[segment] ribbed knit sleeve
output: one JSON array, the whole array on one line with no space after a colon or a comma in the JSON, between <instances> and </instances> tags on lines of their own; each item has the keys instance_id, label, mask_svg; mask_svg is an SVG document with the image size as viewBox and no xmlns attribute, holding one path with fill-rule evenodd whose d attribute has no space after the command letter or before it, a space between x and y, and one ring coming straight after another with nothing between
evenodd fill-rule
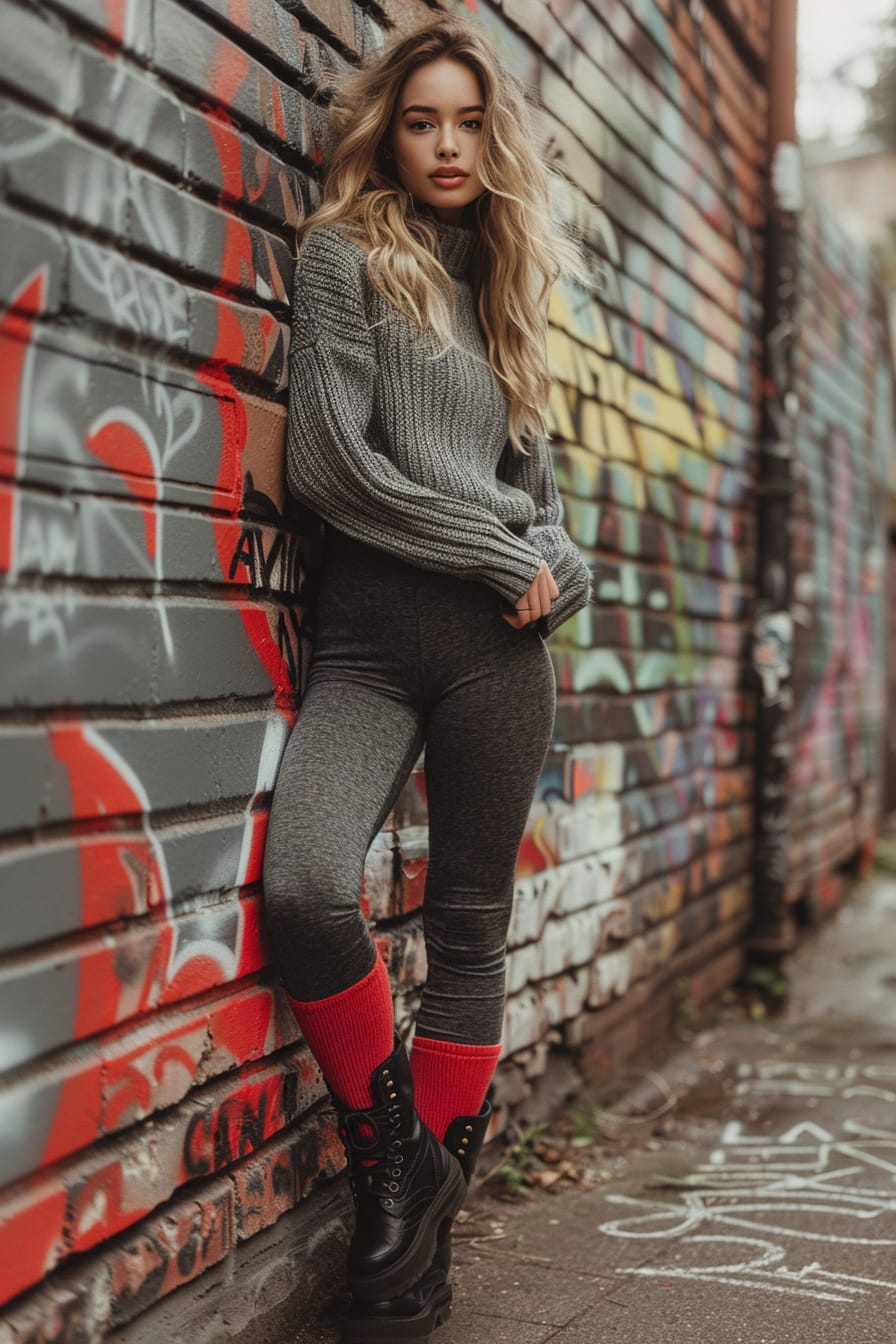
<instances>
[{"instance_id":1,"label":"ribbed knit sleeve","mask_svg":"<svg viewBox=\"0 0 896 1344\"><path fill-rule=\"evenodd\" d=\"M366 254L334 228L313 229L305 241L295 270L287 438L287 477L292 492L340 531L421 567L487 583L512 603L528 590L541 564L541 552L507 527L485 507L441 493L408 478L393 461L371 445L369 433L378 369L375 344L367 319L365 296Z\"/></svg>"},{"instance_id":2,"label":"ribbed knit sleeve","mask_svg":"<svg viewBox=\"0 0 896 1344\"><path fill-rule=\"evenodd\" d=\"M563 526L564 506L558 487L549 444L545 436L539 435L527 445L530 455L526 457L514 452L508 441L498 467L498 476L507 483L529 494L536 504L536 520L524 533L525 540L534 547L548 564L559 590L559 595L554 601L549 615L539 619L538 630L546 637L575 613L590 603L593 596L593 580L590 568Z\"/></svg>"}]
</instances>

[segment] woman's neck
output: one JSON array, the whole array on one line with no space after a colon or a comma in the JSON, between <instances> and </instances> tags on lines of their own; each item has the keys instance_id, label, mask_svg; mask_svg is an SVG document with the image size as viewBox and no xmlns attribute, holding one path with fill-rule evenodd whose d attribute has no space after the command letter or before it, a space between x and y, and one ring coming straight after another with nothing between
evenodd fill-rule
<instances>
[{"instance_id":1,"label":"woman's neck","mask_svg":"<svg viewBox=\"0 0 896 1344\"><path fill-rule=\"evenodd\" d=\"M441 262L447 272L456 278L464 277L469 270L477 237L477 230L468 223L455 223L440 217L440 212L435 207L423 206L418 210L433 226L437 235Z\"/></svg>"}]
</instances>

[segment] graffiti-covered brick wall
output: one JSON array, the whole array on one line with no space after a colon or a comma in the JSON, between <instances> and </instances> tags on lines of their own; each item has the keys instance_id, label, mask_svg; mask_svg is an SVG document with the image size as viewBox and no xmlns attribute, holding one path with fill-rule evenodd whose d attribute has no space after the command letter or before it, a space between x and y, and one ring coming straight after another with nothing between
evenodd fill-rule
<instances>
[{"instance_id":1,"label":"graffiti-covered brick wall","mask_svg":"<svg viewBox=\"0 0 896 1344\"><path fill-rule=\"evenodd\" d=\"M268 967L259 872L271 789L308 669L315 522L286 498L283 453L294 224L317 205L329 141L327 80L431 11L416 0L0 0L5 60L0 105L0 368L0 567L2 814L0 837L0 1285L0 1341L103 1339L262 1235L341 1166L320 1078ZM767 0L458 3L478 15L540 103L543 147L561 173L560 208L585 239L591 286L557 285L551 304L554 454L570 532L594 568L596 601L551 638L559 694L555 735L521 849L510 939L504 1054L495 1085L496 1134L563 1050L599 1075L662 1027L676 1003L698 1004L738 974L750 912L757 679L749 656L756 574L755 485L759 433L766 162ZM410 1028L426 963L419 918L428 864L425 753L369 853L362 900L392 974L399 1025Z\"/></svg>"},{"instance_id":2,"label":"graffiti-covered brick wall","mask_svg":"<svg viewBox=\"0 0 896 1344\"><path fill-rule=\"evenodd\" d=\"M793 512L794 714L790 832L788 859L788 902L804 902L810 917L831 907L842 897L842 864L859 854L872 852L881 808L882 751L886 711L885 694L886 490L889 465L894 456L894 389L884 293L868 253L852 240L822 203L809 193L800 227L800 314L795 372L800 409L796 442Z\"/></svg>"},{"instance_id":3,"label":"graffiti-covered brick wall","mask_svg":"<svg viewBox=\"0 0 896 1344\"><path fill-rule=\"evenodd\" d=\"M570 533L594 567L596 600L551 640L560 693L555 736L522 851L510 949L504 1064L495 1091L504 1111L539 1086L551 1040L577 1051L594 1073L660 1030L676 1004L698 1002L737 976L749 910L755 689L746 648L754 584L753 496L759 409L759 322L765 170L764 4L740 5L736 28L710 6L521 4L507 0L501 11L479 8L516 70L540 95L548 152L566 179L563 207L587 241L594 277L590 294L557 285L552 310L554 456Z\"/></svg>"},{"instance_id":4,"label":"graffiti-covered brick wall","mask_svg":"<svg viewBox=\"0 0 896 1344\"><path fill-rule=\"evenodd\" d=\"M865 868L873 854L881 811L886 730L887 486L896 456L896 392L885 288L868 252L851 237L816 192L783 119L774 153L773 192L769 210L763 427L757 514L758 562L754 657L761 689L757 715L757 790L753 922L748 940L757 951L778 954L794 947L801 927L834 910L845 892L847 873Z\"/></svg>"},{"instance_id":5,"label":"graffiti-covered brick wall","mask_svg":"<svg viewBox=\"0 0 896 1344\"><path fill-rule=\"evenodd\" d=\"M0 566L2 570L0 934L0 1276L9 1338L94 1338L217 1261L342 1164L330 1125L318 1115L323 1083L267 971L259 880L269 796L307 662L303 520L289 516L282 463L294 224L317 204L329 122L314 94L333 71L382 42L381 30L361 9L336 1L311 14L302 4L97 0L29 5L2 0L3 84L0 106L0 377Z\"/></svg>"}]
</instances>

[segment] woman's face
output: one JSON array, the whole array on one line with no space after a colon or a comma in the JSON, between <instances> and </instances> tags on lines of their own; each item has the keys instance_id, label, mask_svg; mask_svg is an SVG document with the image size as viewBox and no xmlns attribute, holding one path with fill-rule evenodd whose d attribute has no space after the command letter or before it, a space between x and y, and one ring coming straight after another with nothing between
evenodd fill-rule
<instances>
[{"instance_id":1,"label":"woman's face","mask_svg":"<svg viewBox=\"0 0 896 1344\"><path fill-rule=\"evenodd\" d=\"M460 223L464 207L483 193L484 188L477 172L481 143L484 96L477 76L468 65L450 58L439 58L416 69L405 81L399 94L391 132L391 140L397 175L402 185L418 199L434 208L438 218L447 223Z\"/></svg>"}]
</instances>

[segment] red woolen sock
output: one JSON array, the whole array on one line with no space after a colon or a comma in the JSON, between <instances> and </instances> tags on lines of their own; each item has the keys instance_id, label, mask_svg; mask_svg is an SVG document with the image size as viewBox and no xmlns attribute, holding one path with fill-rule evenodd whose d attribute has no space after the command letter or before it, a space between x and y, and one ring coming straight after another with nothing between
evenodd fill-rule
<instances>
[{"instance_id":1,"label":"red woolen sock","mask_svg":"<svg viewBox=\"0 0 896 1344\"><path fill-rule=\"evenodd\" d=\"M351 1109L363 1109L373 1103L369 1076L393 1051L393 1005L388 973L378 953L374 967L359 981L338 993L320 1000L302 1001L287 996L306 1042L320 1066L329 1089Z\"/></svg>"},{"instance_id":2,"label":"red woolen sock","mask_svg":"<svg viewBox=\"0 0 896 1344\"><path fill-rule=\"evenodd\" d=\"M410 1057L417 1111L424 1122L441 1142L451 1121L459 1115L476 1115L480 1111L501 1051L501 1045L470 1045L424 1037L415 1034Z\"/></svg>"}]
</instances>

